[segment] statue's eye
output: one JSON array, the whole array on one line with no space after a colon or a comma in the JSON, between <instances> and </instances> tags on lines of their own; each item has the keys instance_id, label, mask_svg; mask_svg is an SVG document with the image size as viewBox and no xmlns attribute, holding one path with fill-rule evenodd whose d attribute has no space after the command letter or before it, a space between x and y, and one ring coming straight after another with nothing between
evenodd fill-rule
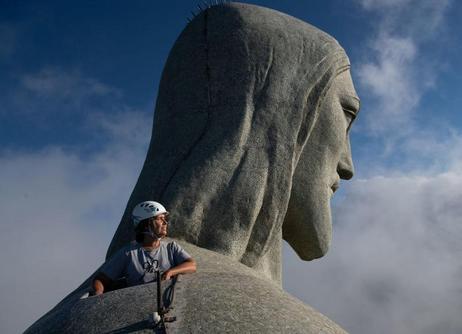
<instances>
[{"instance_id":1,"label":"statue's eye","mask_svg":"<svg viewBox=\"0 0 462 334\"><path fill-rule=\"evenodd\" d=\"M352 110L350 109L352 108L342 107L343 110L346 118L347 120L347 131L348 133L350 129L354 120L356 117L356 112Z\"/></svg>"},{"instance_id":2,"label":"statue's eye","mask_svg":"<svg viewBox=\"0 0 462 334\"><path fill-rule=\"evenodd\" d=\"M360 101L358 97L357 96L347 95L341 95L340 98L340 103L345 115L345 117L347 121L347 133L348 133L354 120L356 117L360 107Z\"/></svg>"}]
</instances>

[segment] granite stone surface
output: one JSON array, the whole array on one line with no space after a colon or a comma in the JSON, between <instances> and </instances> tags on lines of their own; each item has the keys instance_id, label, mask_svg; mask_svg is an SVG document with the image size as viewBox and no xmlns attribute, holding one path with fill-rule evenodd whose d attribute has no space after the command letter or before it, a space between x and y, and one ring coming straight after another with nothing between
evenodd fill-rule
<instances>
[{"instance_id":1,"label":"granite stone surface","mask_svg":"<svg viewBox=\"0 0 462 334\"><path fill-rule=\"evenodd\" d=\"M196 274L181 276L175 285L175 291L171 310L167 315L175 316L177 320L167 324L167 333L345 333L339 326L315 310L285 292L270 280L260 277L259 273L238 262L220 254L191 245L182 243L196 260L199 268ZM122 289L83 299L78 299L88 288L83 286L69 296L27 330L25 334L40 333L163 333L155 330L150 319L152 313L157 310L156 297L156 284L150 283L143 285ZM168 282L163 285L163 289L169 286Z\"/></svg>"}]
</instances>

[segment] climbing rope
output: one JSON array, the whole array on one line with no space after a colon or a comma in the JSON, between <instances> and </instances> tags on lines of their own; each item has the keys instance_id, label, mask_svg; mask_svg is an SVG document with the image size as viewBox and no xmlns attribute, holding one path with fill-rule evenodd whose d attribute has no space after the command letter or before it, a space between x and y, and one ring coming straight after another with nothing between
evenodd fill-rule
<instances>
[{"instance_id":1,"label":"climbing rope","mask_svg":"<svg viewBox=\"0 0 462 334\"><path fill-rule=\"evenodd\" d=\"M153 331L156 333L168 334L167 329L166 323L175 321L177 317L165 315L171 310L171 305L173 301L174 295L174 286L176 282L177 278L175 277L172 278L172 282L169 286L165 291L165 301L164 303L163 298L161 283L161 273L158 269L156 272L157 302L157 311L151 315L151 321L153 325ZM166 307L163 305L167 305Z\"/></svg>"}]
</instances>

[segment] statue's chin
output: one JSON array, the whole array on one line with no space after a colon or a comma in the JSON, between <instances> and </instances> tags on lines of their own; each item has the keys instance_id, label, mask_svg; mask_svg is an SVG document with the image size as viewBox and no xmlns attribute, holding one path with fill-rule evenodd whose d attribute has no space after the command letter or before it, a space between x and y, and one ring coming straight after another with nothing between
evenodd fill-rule
<instances>
[{"instance_id":1,"label":"statue's chin","mask_svg":"<svg viewBox=\"0 0 462 334\"><path fill-rule=\"evenodd\" d=\"M332 227L329 200L322 203L318 201L317 205L307 206L313 210L307 208L306 203L302 210L297 210L294 206L288 211L282 229L283 235L283 239L290 244L290 245L301 259L307 261L319 258L326 254L330 246L332 235Z\"/></svg>"},{"instance_id":2,"label":"statue's chin","mask_svg":"<svg viewBox=\"0 0 462 334\"><path fill-rule=\"evenodd\" d=\"M310 235L304 237L300 235L295 236L288 235L285 233L283 233L283 237L285 241L287 241L301 259L305 261L308 261L323 257L329 249L330 245L330 236L318 236L314 237Z\"/></svg>"}]
</instances>

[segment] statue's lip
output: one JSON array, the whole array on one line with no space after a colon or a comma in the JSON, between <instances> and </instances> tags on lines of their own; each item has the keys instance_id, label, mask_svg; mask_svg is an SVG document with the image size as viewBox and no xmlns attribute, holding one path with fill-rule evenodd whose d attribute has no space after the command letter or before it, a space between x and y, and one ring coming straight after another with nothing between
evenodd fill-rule
<instances>
[{"instance_id":1,"label":"statue's lip","mask_svg":"<svg viewBox=\"0 0 462 334\"><path fill-rule=\"evenodd\" d=\"M331 188L334 194L338 189L340 185L339 182L340 181L337 181L333 184L332 184Z\"/></svg>"}]
</instances>

